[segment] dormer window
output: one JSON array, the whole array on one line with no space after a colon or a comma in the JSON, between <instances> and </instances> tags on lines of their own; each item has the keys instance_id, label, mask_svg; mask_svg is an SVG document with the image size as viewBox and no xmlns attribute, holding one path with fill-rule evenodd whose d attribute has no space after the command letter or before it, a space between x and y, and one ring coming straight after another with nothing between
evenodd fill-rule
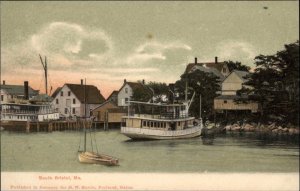
<instances>
[{"instance_id":1,"label":"dormer window","mask_svg":"<svg viewBox=\"0 0 300 191\"><path fill-rule=\"evenodd\" d=\"M63 91L61 91L60 95L63 96Z\"/></svg>"},{"instance_id":2,"label":"dormer window","mask_svg":"<svg viewBox=\"0 0 300 191\"><path fill-rule=\"evenodd\" d=\"M68 96L71 96L71 92L69 90L68 92Z\"/></svg>"}]
</instances>

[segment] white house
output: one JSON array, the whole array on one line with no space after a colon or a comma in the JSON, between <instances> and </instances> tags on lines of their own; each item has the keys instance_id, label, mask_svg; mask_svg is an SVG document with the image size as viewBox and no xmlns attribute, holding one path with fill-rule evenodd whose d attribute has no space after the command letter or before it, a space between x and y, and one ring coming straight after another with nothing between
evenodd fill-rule
<instances>
[{"instance_id":1,"label":"white house","mask_svg":"<svg viewBox=\"0 0 300 191\"><path fill-rule=\"evenodd\" d=\"M243 84L247 81L244 77L249 74L249 72L234 70L223 80L222 85L222 90L221 95L215 98L214 101L214 109L217 110L221 111L226 110L247 110L253 112L258 112L259 110L259 106L258 102L256 102L248 100L248 96L246 95L237 95L237 91L242 89L242 87L252 88Z\"/></svg>"},{"instance_id":2,"label":"white house","mask_svg":"<svg viewBox=\"0 0 300 191\"><path fill-rule=\"evenodd\" d=\"M123 85L122 86L118 92L118 106L128 106L127 100L128 101L130 100L132 96L134 91L143 91L151 97L153 96L152 93L151 89L144 85L144 79L142 83L138 82L127 82L125 78Z\"/></svg>"},{"instance_id":3,"label":"white house","mask_svg":"<svg viewBox=\"0 0 300 191\"><path fill-rule=\"evenodd\" d=\"M56 88L58 89L52 95L53 99L52 104L53 106L62 116L67 117L84 117L86 112L86 117L90 117L90 111L103 103L105 100L96 86L91 85L75 84L64 84L64 86L60 88ZM86 107L86 111L85 113L85 109Z\"/></svg>"}]
</instances>

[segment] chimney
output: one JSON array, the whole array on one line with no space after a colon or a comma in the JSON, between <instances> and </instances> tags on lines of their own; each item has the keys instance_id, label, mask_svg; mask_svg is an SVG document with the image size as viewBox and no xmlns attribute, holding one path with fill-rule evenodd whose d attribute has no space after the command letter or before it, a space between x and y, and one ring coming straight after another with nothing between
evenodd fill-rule
<instances>
[{"instance_id":1,"label":"chimney","mask_svg":"<svg viewBox=\"0 0 300 191\"><path fill-rule=\"evenodd\" d=\"M5 85L5 80L3 80L3 85Z\"/></svg>"},{"instance_id":2,"label":"chimney","mask_svg":"<svg viewBox=\"0 0 300 191\"><path fill-rule=\"evenodd\" d=\"M81 79L81 85L83 85L83 79Z\"/></svg>"},{"instance_id":3,"label":"chimney","mask_svg":"<svg viewBox=\"0 0 300 191\"><path fill-rule=\"evenodd\" d=\"M195 57L195 64L197 64L197 57Z\"/></svg>"},{"instance_id":4,"label":"chimney","mask_svg":"<svg viewBox=\"0 0 300 191\"><path fill-rule=\"evenodd\" d=\"M29 90L28 81L24 81L24 99L27 100L29 99Z\"/></svg>"},{"instance_id":5,"label":"chimney","mask_svg":"<svg viewBox=\"0 0 300 191\"><path fill-rule=\"evenodd\" d=\"M126 79L124 79L124 83L126 83Z\"/></svg>"},{"instance_id":6,"label":"chimney","mask_svg":"<svg viewBox=\"0 0 300 191\"><path fill-rule=\"evenodd\" d=\"M218 57L215 57L215 62L217 65L218 61Z\"/></svg>"}]
</instances>

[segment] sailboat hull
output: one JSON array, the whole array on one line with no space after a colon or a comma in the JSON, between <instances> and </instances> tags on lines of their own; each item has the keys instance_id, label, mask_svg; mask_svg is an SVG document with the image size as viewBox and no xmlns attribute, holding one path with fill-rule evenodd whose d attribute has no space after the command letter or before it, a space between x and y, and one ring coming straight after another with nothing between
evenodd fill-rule
<instances>
[{"instance_id":1,"label":"sailboat hull","mask_svg":"<svg viewBox=\"0 0 300 191\"><path fill-rule=\"evenodd\" d=\"M83 163L92 164L99 164L111 166L114 166L118 165L118 159L115 158L107 155L99 154L92 152L79 152L78 154L79 162Z\"/></svg>"}]
</instances>

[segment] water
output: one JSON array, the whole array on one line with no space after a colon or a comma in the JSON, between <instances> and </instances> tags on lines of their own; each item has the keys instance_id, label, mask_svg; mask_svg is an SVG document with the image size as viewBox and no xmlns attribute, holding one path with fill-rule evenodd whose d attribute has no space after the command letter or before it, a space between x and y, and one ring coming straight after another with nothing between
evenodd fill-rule
<instances>
[{"instance_id":1,"label":"water","mask_svg":"<svg viewBox=\"0 0 300 191\"><path fill-rule=\"evenodd\" d=\"M96 138L98 150L103 153L119 158L120 166L110 167L99 165L82 164L78 162L77 155L80 140L83 141L82 133L73 131L56 132L48 133L23 133L1 132L1 171L5 171L56 172L169 172L173 173L192 172L293 172L299 172L299 143L293 143L280 141L263 141L253 134L240 136L241 135L229 135L216 136L212 139L205 139L200 137L191 139L177 140L145 141L132 141L117 130L112 130L108 131L99 131L94 134Z\"/></svg>"}]
</instances>

